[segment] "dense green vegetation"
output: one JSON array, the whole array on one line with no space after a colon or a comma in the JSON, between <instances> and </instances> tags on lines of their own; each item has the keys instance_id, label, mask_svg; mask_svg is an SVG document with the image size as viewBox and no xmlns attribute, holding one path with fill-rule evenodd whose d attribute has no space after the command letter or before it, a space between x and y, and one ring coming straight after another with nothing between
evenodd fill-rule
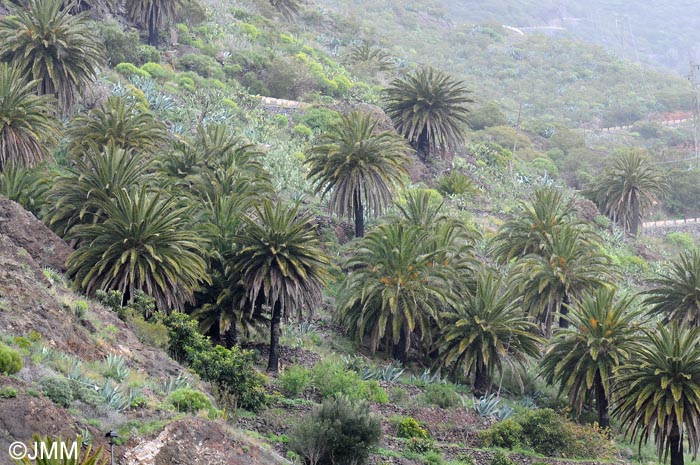
<instances>
[{"instance_id":1,"label":"dense green vegetation","mask_svg":"<svg viewBox=\"0 0 700 465\"><path fill-rule=\"evenodd\" d=\"M445 410L471 408L476 415L499 421L481 435L482 445L560 457L609 458L616 452L609 439L619 432L657 448L659 458L670 454L672 465L683 464L683 443L694 456L700 443L697 350L699 252L692 237L672 235L666 243L642 235L641 224L670 192L676 207L694 194L687 186L675 189L653 155L659 147L670 147L665 157L680 154L683 133L637 122L656 110L682 110L685 88L676 80L613 58L597 48L543 37L522 37L485 25L445 25L436 6L384 5L364 1L367 17L348 19L345 10L328 11L289 0L235 5L170 1L125 2L131 26L95 21L56 0L31 0L0 21L0 193L20 202L74 247L65 275L75 290L97 300L212 387L213 400L192 386L175 384L161 390L170 409L216 417L242 409L271 416L280 401L294 406L322 402L290 429L286 449L311 464L365 463L371 454L391 456L378 448L383 425L367 404L401 403L408 395L401 383L418 387L422 401ZM41 391L57 405L108 402L118 411L141 403L138 393L120 399L110 382L122 383L130 372L119 357L104 359L104 386L97 401L66 378L44 377ZM409 417L395 421L402 457L442 464L441 448L426 426ZM11 374L23 369L15 350L0 343L0 373ZM591 129L636 122L633 143ZM318 356L311 368L283 353L290 345ZM640 256L651 246L661 246L669 265ZM634 86L643 78L657 86L657 94L640 95ZM266 377L250 346L267 351ZM258 95L304 101L272 105ZM80 321L90 309L86 302L71 308ZM327 328L323 339L312 328L319 321ZM510 462L500 450L491 463ZM85 6L99 18L101 6ZM585 188L584 197L568 187Z\"/></svg>"}]
</instances>

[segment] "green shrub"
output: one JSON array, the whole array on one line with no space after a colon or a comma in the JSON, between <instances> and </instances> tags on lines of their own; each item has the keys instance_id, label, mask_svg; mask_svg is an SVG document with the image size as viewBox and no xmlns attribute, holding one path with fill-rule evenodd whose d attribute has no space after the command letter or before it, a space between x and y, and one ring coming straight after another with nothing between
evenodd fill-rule
<instances>
[{"instance_id":1,"label":"green shrub","mask_svg":"<svg viewBox=\"0 0 700 465\"><path fill-rule=\"evenodd\" d=\"M301 421L289 434L289 441L290 449L308 460L315 459L318 464L353 465L362 465L366 463L369 455L370 449L378 443L381 436L381 422L375 416L370 413L369 405L364 401L353 402L346 398L341 397L333 399L327 399L308 416Z\"/></svg>"},{"instance_id":2,"label":"green shrub","mask_svg":"<svg viewBox=\"0 0 700 465\"><path fill-rule=\"evenodd\" d=\"M199 75L206 78L223 78L223 72L220 65L215 59L205 55L197 54L188 54L181 57L178 61L179 67L189 71L193 71Z\"/></svg>"},{"instance_id":3,"label":"green shrub","mask_svg":"<svg viewBox=\"0 0 700 465\"><path fill-rule=\"evenodd\" d=\"M407 445L407 450L410 452L420 454L426 454L426 453L438 451L434 441L428 438L413 437L408 440Z\"/></svg>"},{"instance_id":4,"label":"green shrub","mask_svg":"<svg viewBox=\"0 0 700 465\"><path fill-rule=\"evenodd\" d=\"M377 402L384 402L388 401L388 396L378 384L363 381L358 373L351 371L347 371L342 364L327 360L315 366L312 370L312 381L314 386L319 392L323 398L340 395L347 397L351 400L373 400Z\"/></svg>"},{"instance_id":5,"label":"green shrub","mask_svg":"<svg viewBox=\"0 0 700 465\"><path fill-rule=\"evenodd\" d=\"M487 430L480 433L479 436L487 447L498 447L512 449L521 444L522 440L523 428L519 423L512 419L507 419L497 423Z\"/></svg>"},{"instance_id":6,"label":"green shrub","mask_svg":"<svg viewBox=\"0 0 700 465\"><path fill-rule=\"evenodd\" d=\"M136 63L142 63L139 48L140 41L138 32L134 29L129 29L124 32L118 22L111 20L103 20L94 23L98 34L104 44L108 63L113 66L119 63L127 62Z\"/></svg>"},{"instance_id":7,"label":"green shrub","mask_svg":"<svg viewBox=\"0 0 700 465\"><path fill-rule=\"evenodd\" d=\"M233 404L256 412L273 401L267 393L265 387L266 378L256 371L254 367L254 355L252 351L241 350L238 346L230 349L220 346L213 347L209 340L198 332L198 324L194 319L187 315L180 313L173 313L165 321L170 337L170 352L173 357L190 366L201 378L214 384L218 392Z\"/></svg>"},{"instance_id":8,"label":"green shrub","mask_svg":"<svg viewBox=\"0 0 700 465\"><path fill-rule=\"evenodd\" d=\"M20 371L23 367L23 361L19 352L0 342L0 373L6 375L14 374Z\"/></svg>"},{"instance_id":9,"label":"green shrub","mask_svg":"<svg viewBox=\"0 0 700 465\"><path fill-rule=\"evenodd\" d=\"M155 47L150 45L140 45L138 49L140 57L143 63L152 63L156 64L161 62L161 54L159 50Z\"/></svg>"},{"instance_id":10,"label":"green shrub","mask_svg":"<svg viewBox=\"0 0 700 465\"><path fill-rule=\"evenodd\" d=\"M18 392L17 389L11 386L4 386L0 388L0 398L14 398L16 397Z\"/></svg>"},{"instance_id":11,"label":"green shrub","mask_svg":"<svg viewBox=\"0 0 700 465\"><path fill-rule=\"evenodd\" d=\"M241 23L240 28L241 28L241 32L249 36L250 36L250 38L254 40L258 37L260 33L258 29L252 24L246 23Z\"/></svg>"},{"instance_id":12,"label":"green shrub","mask_svg":"<svg viewBox=\"0 0 700 465\"><path fill-rule=\"evenodd\" d=\"M141 66L141 69L147 72L153 78L159 80L164 80L170 77L173 74L164 68L159 63L148 62Z\"/></svg>"},{"instance_id":13,"label":"green shrub","mask_svg":"<svg viewBox=\"0 0 700 465\"><path fill-rule=\"evenodd\" d=\"M493 457L490 462L490 465L514 465L514 464L504 452L500 451L496 451L493 456Z\"/></svg>"},{"instance_id":14,"label":"green shrub","mask_svg":"<svg viewBox=\"0 0 700 465\"><path fill-rule=\"evenodd\" d=\"M557 456L565 453L567 446L573 439L571 432L566 428L565 421L551 409L533 409L525 411L517 417L517 422L522 426L522 434L526 444L532 448L535 452L548 456Z\"/></svg>"},{"instance_id":15,"label":"green shrub","mask_svg":"<svg viewBox=\"0 0 700 465\"><path fill-rule=\"evenodd\" d=\"M292 130L292 132L294 136L306 139L310 138L312 136L313 132L309 127L303 124L297 124Z\"/></svg>"},{"instance_id":16,"label":"green shrub","mask_svg":"<svg viewBox=\"0 0 700 465\"><path fill-rule=\"evenodd\" d=\"M67 407L74 401L71 385L67 379L60 377L46 377L41 379L40 384L43 394L56 404L63 407Z\"/></svg>"},{"instance_id":17,"label":"green shrub","mask_svg":"<svg viewBox=\"0 0 700 465\"><path fill-rule=\"evenodd\" d=\"M140 315L133 312L128 318L129 325L131 325L140 341L163 350L167 350L169 346L169 342L168 329L162 321L162 317L153 318L149 321L147 321Z\"/></svg>"},{"instance_id":18,"label":"green shrub","mask_svg":"<svg viewBox=\"0 0 700 465\"><path fill-rule=\"evenodd\" d=\"M173 405L180 412L195 412L206 409L207 410L212 408L211 402L207 396L201 392L190 388L181 388L171 393L168 399L171 405Z\"/></svg>"},{"instance_id":19,"label":"green shrub","mask_svg":"<svg viewBox=\"0 0 700 465\"><path fill-rule=\"evenodd\" d=\"M389 397L385 390L379 385L378 381L374 380L364 381L364 385L367 393L366 399L376 403L389 403Z\"/></svg>"},{"instance_id":20,"label":"green shrub","mask_svg":"<svg viewBox=\"0 0 700 465\"><path fill-rule=\"evenodd\" d=\"M294 119L298 122L317 132L327 132L331 126L340 122L340 115L336 111L325 108L311 108L299 117Z\"/></svg>"},{"instance_id":21,"label":"green shrub","mask_svg":"<svg viewBox=\"0 0 700 465\"><path fill-rule=\"evenodd\" d=\"M457 460L459 465L477 465L475 460L473 456L469 453L466 452L461 454L457 455Z\"/></svg>"},{"instance_id":22,"label":"green shrub","mask_svg":"<svg viewBox=\"0 0 700 465\"><path fill-rule=\"evenodd\" d=\"M406 402L408 399L408 393L406 389L399 387L393 387L389 395L390 401L395 404L400 404Z\"/></svg>"},{"instance_id":23,"label":"green shrub","mask_svg":"<svg viewBox=\"0 0 700 465\"><path fill-rule=\"evenodd\" d=\"M281 373L278 378L280 391L287 397L297 397L311 384L311 374L309 370L301 366L291 366Z\"/></svg>"},{"instance_id":24,"label":"green shrub","mask_svg":"<svg viewBox=\"0 0 700 465\"><path fill-rule=\"evenodd\" d=\"M147 78L151 77L149 73L135 66L134 64L126 62L122 62L115 66L115 70L119 73L127 77L133 76L137 76Z\"/></svg>"},{"instance_id":25,"label":"green shrub","mask_svg":"<svg viewBox=\"0 0 700 465\"><path fill-rule=\"evenodd\" d=\"M274 124L276 127L281 128L285 128L288 126L289 122L287 116L283 114L275 114L273 118Z\"/></svg>"},{"instance_id":26,"label":"green shrub","mask_svg":"<svg viewBox=\"0 0 700 465\"><path fill-rule=\"evenodd\" d=\"M196 90L196 86L195 81L190 77L185 75L181 75L177 77L176 82L180 88L182 88L191 92L193 92Z\"/></svg>"},{"instance_id":27,"label":"green shrub","mask_svg":"<svg viewBox=\"0 0 700 465\"><path fill-rule=\"evenodd\" d=\"M573 438L568 445L564 454L567 457L595 459L612 459L617 453L617 449L605 431L596 424L592 425L582 425L567 421L566 424Z\"/></svg>"},{"instance_id":28,"label":"green shrub","mask_svg":"<svg viewBox=\"0 0 700 465\"><path fill-rule=\"evenodd\" d=\"M397 437L410 439L411 438L422 438L426 439L429 438L428 432L423 428L420 425L414 418L410 417L402 417L397 423Z\"/></svg>"},{"instance_id":29,"label":"green shrub","mask_svg":"<svg viewBox=\"0 0 700 465\"><path fill-rule=\"evenodd\" d=\"M681 232L672 232L666 235L666 237L671 243L677 247L684 249L689 249L694 247L694 239L690 234Z\"/></svg>"},{"instance_id":30,"label":"green shrub","mask_svg":"<svg viewBox=\"0 0 700 465\"><path fill-rule=\"evenodd\" d=\"M449 384L431 384L427 386L425 394L426 401L442 408L449 408L458 405L460 401L459 395L455 391L453 386Z\"/></svg>"},{"instance_id":31,"label":"green shrub","mask_svg":"<svg viewBox=\"0 0 700 465\"><path fill-rule=\"evenodd\" d=\"M83 320L85 317L88 310L88 303L84 300L79 300L74 302L72 306L73 313L78 320Z\"/></svg>"}]
</instances>

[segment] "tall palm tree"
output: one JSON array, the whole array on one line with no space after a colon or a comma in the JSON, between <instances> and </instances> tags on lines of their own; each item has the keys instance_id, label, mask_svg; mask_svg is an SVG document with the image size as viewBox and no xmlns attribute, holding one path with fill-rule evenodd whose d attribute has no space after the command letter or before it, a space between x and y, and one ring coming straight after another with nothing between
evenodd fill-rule
<instances>
[{"instance_id":1,"label":"tall palm tree","mask_svg":"<svg viewBox=\"0 0 700 465\"><path fill-rule=\"evenodd\" d=\"M517 261L513 269L514 284L523 292L524 302L534 316L545 325L545 333L549 338L552 333L552 319L555 314L560 314L559 327L568 328L567 312L569 303L581 296L582 292L601 286L609 285L618 274L609 257L601 253L597 244L587 239L585 230L573 225L564 224L552 231L539 254L532 253Z\"/></svg>"},{"instance_id":2,"label":"tall palm tree","mask_svg":"<svg viewBox=\"0 0 700 465\"><path fill-rule=\"evenodd\" d=\"M650 281L651 289L645 292L646 297L645 303L650 306L649 311L653 314L661 315L664 322L675 321L693 326L700 326L700 250L696 248L681 252L677 259L671 262L669 267L661 274Z\"/></svg>"},{"instance_id":3,"label":"tall palm tree","mask_svg":"<svg viewBox=\"0 0 700 465\"><path fill-rule=\"evenodd\" d=\"M322 288L328 276L326 268L329 263L329 259L322 250L317 237L310 224L311 218L308 214L300 214L298 206L287 208L280 201L275 205L269 200L265 200L260 207L256 207L254 216L243 217L246 224L241 233L235 239L240 248L235 258L235 270L240 276L247 293L249 302L256 303L260 295L271 308L270 331L270 350L267 370L276 373L279 368L279 342L281 318L285 315L295 311L300 319L303 309L314 308L321 300ZM251 316L255 310L254 305L250 312Z\"/></svg>"},{"instance_id":4,"label":"tall palm tree","mask_svg":"<svg viewBox=\"0 0 700 465\"><path fill-rule=\"evenodd\" d=\"M142 291L154 298L159 309L164 312L181 311L185 303L193 300L194 293L203 282L208 282L201 240L188 222L192 208L180 207L178 198L165 196L157 192L149 192L145 186L137 190L122 189L113 193L113 199L102 199L95 201L104 213L105 220L96 224L84 224L75 227L69 237L79 240L80 246L68 259L68 274L79 289L89 294L99 290L120 290L126 298L134 295L136 290Z\"/></svg>"},{"instance_id":5,"label":"tall palm tree","mask_svg":"<svg viewBox=\"0 0 700 465\"><path fill-rule=\"evenodd\" d=\"M417 71L402 78L394 80L385 91L386 110L398 132L406 137L425 161L429 158L431 150L453 149L464 142L464 128L468 122L467 116L469 111L465 104L474 102L468 96L469 92L462 81L458 81L444 72L431 68Z\"/></svg>"},{"instance_id":6,"label":"tall palm tree","mask_svg":"<svg viewBox=\"0 0 700 465\"><path fill-rule=\"evenodd\" d=\"M287 20L291 20L299 14L300 8L302 2L298 0L269 0L271 5Z\"/></svg>"},{"instance_id":7,"label":"tall palm tree","mask_svg":"<svg viewBox=\"0 0 700 465\"><path fill-rule=\"evenodd\" d=\"M18 66L0 62L0 173L9 164L15 164L30 167L50 157L49 147L57 142L59 125L57 120L51 114L53 110L52 99L48 96L36 96L33 89L38 85L38 81L27 81L27 76Z\"/></svg>"},{"instance_id":8,"label":"tall palm tree","mask_svg":"<svg viewBox=\"0 0 700 465\"><path fill-rule=\"evenodd\" d=\"M66 114L76 102L80 94L95 79L97 67L102 63L105 52L101 42L96 39L96 34L89 28L86 14L70 15L70 8L64 8L64 0L27 0L27 8L13 8L13 15L0 20L0 61L18 63L33 81L36 80L36 90L39 95L52 95L56 97L59 114Z\"/></svg>"},{"instance_id":9,"label":"tall palm tree","mask_svg":"<svg viewBox=\"0 0 700 465\"><path fill-rule=\"evenodd\" d=\"M78 156L90 149L99 151L110 143L127 150L132 149L138 153L149 153L162 146L168 141L167 130L164 124L157 120L153 114L139 107L135 101L128 102L118 96L110 96L107 101L95 109L86 114L79 114L72 119L66 134L70 141L69 150L74 156Z\"/></svg>"},{"instance_id":10,"label":"tall palm tree","mask_svg":"<svg viewBox=\"0 0 700 465\"><path fill-rule=\"evenodd\" d=\"M370 337L370 349L375 352L383 342L388 350L393 348L393 357L405 362L412 340L416 337L429 346L431 337L431 325L438 320L438 314L442 307L453 300L451 292L454 275L441 250L428 250L429 233L418 227L405 225L400 221L380 226L368 234L358 245L355 255L346 262L346 268L352 270L343 282L338 298L338 306L341 322L360 343L366 335Z\"/></svg>"},{"instance_id":11,"label":"tall palm tree","mask_svg":"<svg viewBox=\"0 0 700 465\"><path fill-rule=\"evenodd\" d=\"M184 0L126 0L125 7L129 20L143 28L148 32L148 44L152 46L157 46L159 41L159 31L163 28L168 27L175 19L179 8L184 4Z\"/></svg>"},{"instance_id":12,"label":"tall palm tree","mask_svg":"<svg viewBox=\"0 0 700 465\"><path fill-rule=\"evenodd\" d=\"M666 459L670 453L671 465L683 465L683 442L686 441L695 460L700 444L700 346L697 342L700 337L700 328L688 328L673 322L670 326L659 323L653 330L644 331L646 335L639 343L631 359L619 369L619 374L613 378L613 395L617 402L612 412L633 441L638 437L640 446L652 437L657 449L659 460Z\"/></svg>"},{"instance_id":13,"label":"tall palm tree","mask_svg":"<svg viewBox=\"0 0 700 465\"><path fill-rule=\"evenodd\" d=\"M499 229L491 244L491 252L501 264L505 264L514 258L519 258L532 253L537 254L541 253L546 243L551 239L554 229L565 223L576 223L575 210L571 201L566 201L561 190L547 187L535 190L533 199L529 201L520 201L515 215L504 223Z\"/></svg>"},{"instance_id":14,"label":"tall palm tree","mask_svg":"<svg viewBox=\"0 0 700 465\"><path fill-rule=\"evenodd\" d=\"M496 369L502 375L504 361L511 363L524 361L526 355L538 356L540 352L539 345L542 341L536 334L537 326L522 311L518 297L504 289L504 284L492 270L482 270L477 276L475 292L467 294L453 309L441 314L442 325L438 342L442 363L455 369L461 368L466 375L474 374L474 392L482 395L489 390Z\"/></svg>"},{"instance_id":15,"label":"tall palm tree","mask_svg":"<svg viewBox=\"0 0 700 465\"><path fill-rule=\"evenodd\" d=\"M614 161L612 167L605 171L598 181L591 187L591 195L600 208L615 222L620 222L625 230L636 236L642 223L643 215L655 202L667 194L669 187L664 175L652 165L646 157L638 151L629 151L621 154Z\"/></svg>"},{"instance_id":16,"label":"tall palm tree","mask_svg":"<svg viewBox=\"0 0 700 465\"><path fill-rule=\"evenodd\" d=\"M639 326L634 322L641 312L633 308L634 298L630 296L616 297L615 289L601 288L593 293L585 293L583 298L573 303L569 317L573 328L558 330L549 344L541 361L541 373L549 385L560 383L559 395L566 391L571 405L580 413L586 398L595 398L598 411L598 424L603 428L609 427L609 401L611 393L611 379L615 369L628 359L638 337Z\"/></svg>"},{"instance_id":17,"label":"tall palm tree","mask_svg":"<svg viewBox=\"0 0 700 465\"><path fill-rule=\"evenodd\" d=\"M104 203L115 196L124 189L130 190L149 181L152 162L129 151L116 147L113 143L109 143L102 152L90 150L83 157L76 159L74 165L56 179L49 194L51 207L47 213L46 219L50 227L60 236L66 237L74 227L80 224L96 224L107 218L103 208Z\"/></svg>"},{"instance_id":18,"label":"tall palm tree","mask_svg":"<svg viewBox=\"0 0 700 465\"><path fill-rule=\"evenodd\" d=\"M306 162L310 167L308 177L316 183L316 193L321 192L323 196L330 194L330 209L337 214L349 217L355 221L355 236L361 238L364 234L364 216L366 211L372 214L380 214L391 201L396 186L402 186L408 160L406 154L410 149L401 137L390 131L378 132L377 127L378 122L368 114L353 112L342 117L341 122L321 137L321 143L310 149Z\"/></svg>"}]
</instances>

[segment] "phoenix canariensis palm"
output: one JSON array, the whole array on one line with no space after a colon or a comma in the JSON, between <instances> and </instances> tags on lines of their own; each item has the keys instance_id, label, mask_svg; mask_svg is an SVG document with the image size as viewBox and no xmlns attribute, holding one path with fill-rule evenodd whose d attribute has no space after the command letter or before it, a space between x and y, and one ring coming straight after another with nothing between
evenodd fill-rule
<instances>
[{"instance_id":1,"label":"phoenix canariensis palm","mask_svg":"<svg viewBox=\"0 0 700 465\"><path fill-rule=\"evenodd\" d=\"M69 237L78 240L80 246L68 259L68 274L80 290L92 295L96 290L119 290L126 296L134 296L136 290L142 291L154 298L159 309L164 312L181 311L185 303L192 301L195 292L203 282L208 282L203 246L200 239L189 222L191 207L181 207L176 197L166 197L162 192L151 192L144 186L139 189L123 189L113 193L113 199L103 199L96 202L106 218L101 223L79 225L74 228Z\"/></svg>"},{"instance_id":2,"label":"phoenix canariensis palm","mask_svg":"<svg viewBox=\"0 0 700 465\"><path fill-rule=\"evenodd\" d=\"M77 101L79 96L96 77L96 69L102 63L105 52L101 41L96 40L96 34L88 27L88 19L85 13L70 15L70 8L66 8L63 0L27 0L26 8L14 8L11 15L0 20L0 61L16 63L28 74L31 80L36 81L36 90L39 95L52 95L56 97L58 114L66 115Z\"/></svg>"},{"instance_id":3,"label":"phoenix canariensis palm","mask_svg":"<svg viewBox=\"0 0 700 465\"><path fill-rule=\"evenodd\" d=\"M441 71L429 68L417 71L404 77L394 80L384 92L387 113L392 120L397 131L405 137L424 160L429 159L431 150L440 150L453 149L465 142L465 128L468 122L467 116L469 111L466 105L473 102L468 96L469 91L462 82Z\"/></svg>"},{"instance_id":4,"label":"phoenix canariensis palm","mask_svg":"<svg viewBox=\"0 0 700 465\"><path fill-rule=\"evenodd\" d=\"M645 302L649 307L650 313L662 316L664 322L677 321L695 327L700 325L700 250L696 248L681 252L677 259L671 262L668 268L658 276L650 280L651 289L643 293L646 295Z\"/></svg>"},{"instance_id":5,"label":"phoenix canariensis palm","mask_svg":"<svg viewBox=\"0 0 700 465\"><path fill-rule=\"evenodd\" d=\"M640 340L630 360L620 368L613 380L613 396L617 402L611 413L617 418L625 432L634 440L639 439L639 447L653 438L660 460L670 457L671 465L683 465L683 444L686 440L694 461L700 445L700 343L700 328L689 328L674 322L669 325L659 323L655 328L645 331L646 336Z\"/></svg>"},{"instance_id":6,"label":"phoenix canariensis palm","mask_svg":"<svg viewBox=\"0 0 700 465\"><path fill-rule=\"evenodd\" d=\"M141 27L146 29L148 36L148 44L152 46L157 46L159 41L159 33L162 28L165 28L172 24L176 17L178 9L185 3L184 0L126 0L125 5L125 10L130 20Z\"/></svg>"},{"instance_id":7,"label":"phoenix canariensis palm","mask_svg":"<svg viewBox=\"0 0 700 465\"><path fill-rule=\"evenodd\" d=\"M602 253L596 243L589 240L586 229L574 225L564 224L552 231L552 235L546 241L540 252L529 254L517 261L512 269L514 282L523 293L524 303L534 317L545 325L545 334L549 337L552 333L552 322L554 314L560 314L559 326L563 328L568 326L567 312L569 303L581 296L583 292L601 286L609 285L619 273L608 256Z\"/></svg>"},{"instance_id":8,"label":"phoenix canariensis palm","mask_svg":"<svg viewBox=\"0 0 700 465\"><path fill-rule=\"evenodd\" d=\"M65 237L78 224L93 224L103 221L106 217L103 208L104 203L124 189L128 190L141 185L149 180L152 162L131 152L120 148L111 143L101 152L89 150L83 157L76 159L74 165L56 179L49 194L51 205L46 218L50 227L60 236Z\"/></svg>"},{"instance_id":9,"label":"phoenix canariensis palm","mask_svg":"<svg viewBox=\"0 0 700 465\"><path fill-rule=\"evenodd\" d=\"M598 423L601 428L608 428L610 423L609 407L612 384L611 379L615 370L629 358L638 337L639 326L635 320L641 313L633 306L634 296L617 297L614 289L601 288L593 293L585 293L583 298L573 302L569 316L572 328L558 330L548 345L541 361L541 373L549 385L560 383L559 395L566 392L570 403L580 414L585 400L595 398L598 414Z\"/></svg>"},{"instance_id":10,"label":"phoenix canariensis palm","mask_svg":"<svg viewBox=\"0 0 700 465\"><path fill-rule=\"evenodd\" d=\"M123 149L130 150L140 154L153 153L156 149L165 145L168 139L166 126L156 119L152 113L139 107L135 101L129 102L118 96L110 96L107 101L88 113L75 116L71 122L66 134L70 142L68 150L76 158L88 150L99 151L110 143Z\"/></svg>"},{"instance_id":11,"label":"phoenix canariensis palm","mask_svg":"<svg viewBox=\"0 0 700 465\"><path fill-rule=\"evenodd\" d=\"M321 192L323 196L330 194L330 209L338 215L351 217L355 223L355 237L364 236L364 220L366 211L372 214L379 214L390 204L397 186L402 186L408 160L406 154L411 150L401 137L391 131L378 131L377 126L378 122L368 114L353 112L343 116L341 122L336 125L327 133L323 134L319 144L309 150L306 162L311 167L308 176L316 185L316 193Z\"/></svg>"},{"instance_id":12,"label":"phoenix canariensis palm","mask_svg":"<svg viewBox=\"0 0 700 465\"><path fill-rule=\"evenodd\" d=\"M554 229L565 223L577 223L573 206L571 201L566 201L561 190L553 188L540 188L535 190L533 199L529 201L520 201L517 213L500 227L491 244L491 252L500 264L505 264L515 258L519 258L532 253L537 254L541 253L547 242L551 239Z\"/></svg>"},{"instance_id":13,"label":"phoenix canariensis palm","mask_svg":"<svg viewBox=\"0 0 700 465\"><path fill-rule=\"evenodd\" d=\"M279 202L275 205L269 200L265 200L260 207L255 207L255 215L243 217L246 224L241 233L234 239L238 244L239 250L235 257L234 273L239 275L248 295L249 302L256 303L260 295L271 308L269 360L267 370L276 373L279 368L279 346L280 324L283 317L294 311L301 320L303 309L312 309L320 303L322 295L322 288L328 277L329 259L323 251L311 224L310 214L300 214L298 206L288 207ZM250 315L256 310L256 305L251 305Z\"/></svg>"},{"instance_id":14,"label":"phoenix canariensis palm","mask_svg":"<svg viewBox=\"0 0 700 465\"><path fill-rule=\"evenodd\" d=\"M431 345L431 325L438 320L438 314L447 303L452 301L451 291L454 274L447 259L442 260L443 254L441 250L429 250L429 233L418 227L396 222L379 226L361 240L354 255L346 262L346 268L352 270L343 282L338 299L338 306L341 322L360 343L368 335L370 339L370 349L375 352L383 343L388 351L393 348L393 358L405 361L413 340L418 339L426 345Z\"/></svg>"},{"instance_id":15,"label":"phoenix canariensis palm","mask_svg":"<svg viewBox=\"0 0 700 465\"><path fill-rule=\"evenodd\" d=\"M524 315L518 297L506 290L503 282L490 270L481 270L477 276L475 292L465 295L452 310L441 313L442 323L438 345L442 362L445 366L463 370L465 375L474 374L474 392L483 395L490 389L494 374L497 370L502 376L504 363L523 363L526 356L539 356L541 340L536 334L539 329L528 316Z\"/></svg>"},{"instance_id":16,"label":"phoenix canariensis palm","mask_svg":"<svg viewBox=\"0 0 700 465\"><path fill-rule=\"evenodd\" d=\"M637 236L644 215L652 205L667 194L669 187L666 179L662 172L655 168L643 154L637 151L629 151L623 153L616 158L611 168L605 171L596 183L591 187L591 195L600 208L615 222L619 222L625 231L629 231L633 236Z\"/></svg>"},{"instance_id":17,"label":"phoenix canariensis palm","mask_svg":"<svg viewBox=\"0 0 700 465\"><path fill-rule=\"evenodd\" d=\"M59 130L59 122L52 116L53 110L53 99L48 96L38 96L33 92L39 81L27 81L27 76L18 66L0 62L0 173L9 164L27 167L33 166L48 158L50 154L49 149L57 141Z\"/></svg>"}]
</instances>

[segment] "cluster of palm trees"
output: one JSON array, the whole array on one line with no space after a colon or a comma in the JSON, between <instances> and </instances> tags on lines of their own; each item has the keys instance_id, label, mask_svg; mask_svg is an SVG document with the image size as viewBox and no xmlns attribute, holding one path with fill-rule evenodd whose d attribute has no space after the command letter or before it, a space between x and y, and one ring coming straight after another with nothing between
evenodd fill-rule
<instances>
[{"instance_id":1,"label":"cluster of palm trees","mask_svg":"<svg viewBox=\"0 0 700 465\"><path fill-rule=\"evenodd\" d=\"M601 426L608 426L611 414L640 442L653 437L661 453L670 453L673 465L681 464L684 439L695 454L700 440L700 355L696 343L700 321L700 251L686 252L638 298L615 288L620 275L593 227L577 219L574 205L555 189L538 189L487 242L457 217L451 216L434 190L404 189L409 153L414 150L424 159L462 144L469 100L464 84L437 70L424 68L392 82L385 92L386 109L396 130L380 130L382 123L364 113L349 112L307 151L308 177L334 213L354 220L357 239L342 267L345 272L337 294L337 317L358 342L404 361L414 356L440 366L455 376L470 379L476 393L487 393L503 368L537 358L543 379L559 385L577 411L596 406ZM309 212L278 197L258 159L259 151L222 125L197 126L190 136L174 140L158 117L129 97L112 97L91 111L72 116L64 133L57 118L67 117L100 66L101 47L88 32L84 17L57 0L28 0L27 9L0 21L0 182L77 249L68 262L68 275L80 291L120 290L126 300L141 290L154 298L160 311L192 311L219 342L232 346L256 324L269 324L270 341L269 371L278 370L280 325L285 316L300 319L321 301L331 266ZM634 234L645 210L667 186L641 155L632 153L621 156L590 192L604 211ZM68 168L51 167L51 183L33 178L26 169L46 160L59 139L71 160ZM150 35L172 11L153 0L128 11L141 15ZM389 211L393 213L365 235L365 217Z\"/></svg>"}]
</instances>

